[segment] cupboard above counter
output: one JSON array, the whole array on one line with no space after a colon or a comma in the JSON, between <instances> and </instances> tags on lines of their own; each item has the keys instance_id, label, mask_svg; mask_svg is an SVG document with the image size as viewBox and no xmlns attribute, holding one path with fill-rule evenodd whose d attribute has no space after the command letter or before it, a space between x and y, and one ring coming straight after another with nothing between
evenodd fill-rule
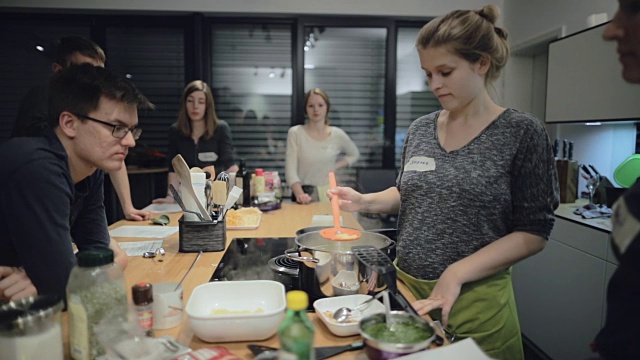
<instances>
[{"instance_id":1,"label":"cupboard above counter","mask_svg":"<svg viewBox=\"0 0 640 360\"><path fill-rule=\"evenodd\" d=\"M624 81L621 75L622 67L618 60L615 43L604 41L601 35L607 23L555 40L549 44L545 120L548 123L577 122L634 121L640 120L640 105L637 87Z\"/></svg>"}]
</instances>

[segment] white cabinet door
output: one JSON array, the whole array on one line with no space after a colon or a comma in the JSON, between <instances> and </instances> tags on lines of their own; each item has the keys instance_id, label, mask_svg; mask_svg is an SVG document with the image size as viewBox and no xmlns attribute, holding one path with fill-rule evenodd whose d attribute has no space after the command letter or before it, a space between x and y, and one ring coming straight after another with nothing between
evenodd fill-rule
<instances>
[{"instance_id":1,"label":"white cabinet door","mask_svg":"<svg viewBox=\"0 0 640 360\"><path fill-rule=\"evenodd\" d=\"M540 253L519 263L514 267L513 280L520 322L523 334L553 359L585 359L592 355L589 346L600 329L601 325L604 296L605 270L605 261L554 240L550 239L544 250Z\"/></svg>"}]
</instances>

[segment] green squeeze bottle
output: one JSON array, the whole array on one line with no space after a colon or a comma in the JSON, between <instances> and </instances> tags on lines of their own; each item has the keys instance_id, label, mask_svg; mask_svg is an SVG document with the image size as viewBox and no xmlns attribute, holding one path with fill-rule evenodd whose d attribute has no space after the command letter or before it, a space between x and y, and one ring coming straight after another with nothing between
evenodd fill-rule
<instances>
[{"instance_id":1,"label":"green squeeze bottle","mask_svg":"<svg viewBox=\"0 0 640 360\"><path fill-rule=\"evenodd\" d=\"M287 305L287 312L284 320L279 327L278 334L280 342L280 349L277 356L279 360L315 360L315 352L313 347L314 333L314 328L306 313L309 301L307 293L299 290L293 290L286 293Z\"/></svg>"}]
</instances>

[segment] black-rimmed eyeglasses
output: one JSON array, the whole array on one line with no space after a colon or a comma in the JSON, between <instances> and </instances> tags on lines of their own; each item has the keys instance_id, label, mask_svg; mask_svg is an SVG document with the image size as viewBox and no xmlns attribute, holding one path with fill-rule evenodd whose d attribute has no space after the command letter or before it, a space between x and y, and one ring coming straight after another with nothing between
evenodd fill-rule
<instances>
[{"instance_id":1,"label":"black-rimmed eyeglasses","mask_svg":"<svg viewBox=\"0 0 640 360\"><path fill-rule=\"evenodd\" d=\"M130 131L134 139L134 140L138 140L142 132L142 129L136 126L136 127L129 128L125 126L112 124L108 122L97 119L86 115L78 114L74 114L76 117L85 119L100 123L108 126L112 127L112 136L121 139L125 137L128 133Z\"/></svg>"}]
</instances>

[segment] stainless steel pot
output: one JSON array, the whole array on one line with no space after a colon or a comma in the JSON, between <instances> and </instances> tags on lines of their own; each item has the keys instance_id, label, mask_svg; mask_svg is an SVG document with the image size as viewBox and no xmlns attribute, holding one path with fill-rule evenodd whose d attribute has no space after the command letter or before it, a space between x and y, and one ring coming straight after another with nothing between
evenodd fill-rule
<instances>
[{"instance_id":1,"label":"stainless steel pot","mask_svg":"<svg viewBox=\"0 0 640 360\"><path fill-rule=\"evenodd\" d=\"M371 245L382 250L389 255L391 250L395 248L395 242L388 237L378 233L363 231L359 239L351 241L335 241L326 239L320 235L319 230L326 227L312 227L298 230L295 242L299 247L285 251L285 256L299 262L299 270L298 274L299 288L309 294L311 303L317 299L341 295L360 294L373 294L383 290L386 286L381 277L358 260L351 250L351 246L362 245Z\"/></svg>"}]
</instances>

